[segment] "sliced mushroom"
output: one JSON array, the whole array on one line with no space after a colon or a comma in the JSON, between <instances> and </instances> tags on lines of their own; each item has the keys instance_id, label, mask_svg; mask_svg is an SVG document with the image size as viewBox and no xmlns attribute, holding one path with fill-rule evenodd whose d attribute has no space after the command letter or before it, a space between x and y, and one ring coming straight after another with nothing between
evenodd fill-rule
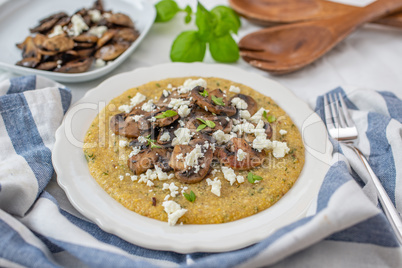
<instances>
[{"instance_id":1,"label":"sliced mushroom","mask_svg":"<svg viewBox=\"0 0 402 268\"><path fill-rule=\"evenodd\" d=\"M36 47L41 48L42 46L42 45L47 38L45 35L38 33L38 35L37 33L33 39L33 41Z\"/></svg>"},{"instance_id":2,"label":"sliced mushroom","mask_svg":"<svg viewBox=\"0 0 402 268\"><path fill-rule=\"evenodd\" d=\"M216 89L212 91L208 92L208 96L200 95L204 92L205 88L198 86L191 90L191 96L196 104L200 107L212 113L219 115L224 115L231 116L236 113L236 108L229 105L223 93L220 89ZM215 100L217 99L220 101L212 101L212 97L213 95Z\"/></svg>"},{"instance_id":3,"label":"sliced mushroom","mask_svg":"<svg viewBox=\"0 0 402 268\"><path fill-rule=\"evenodd\" d=\"M109 29L103 34L101 38L98 39L97 43L97 47L99 48L103 47L106 43L112 39L116 33L116 30L112 29Z\"/></svg>"},{"instance_id":4,"label":"sliced mushroom","mask_svg":"<svg viewBox=\"0 0 402 268\"><path fill-rule=\"evenodd\" d=\"M270 139L272 136L272 128L269 122L265 122L264 127L265 131L265 135L266 134L268 139Z\"/></svg>"},{"instance_id":5,"label":"sliced mushroom","mask_svg":"<svg viewBox=\"0 0 402 268\"><path fill-rule=\"evenodd\" d=\"M219 130L223 130L223 127L218 117L210 114L209 116L192 117L187 120L185 127L189 129L193 132L200 132L206 134L211 134L215 131ZM212 122L215 126L212 128L202 122L202 120ZM202 130L198 128L202 125L206 125L205 126ZM226 123L228 122L225 119Z\"/></svg>"},{"instance_id":6,"label":"sliced mushroom","mask_svg":"<svg viewBox=\"0 0 402 268\"><path fill-rule=\"evenodd\" d=\"M36 66L36 69L43 70L48 70L46 71L52 70L56 68L57 68L58 64L57 61L50 61L46 62L43 62Z\"/></svg>"},{"instance_id":7,"label":"sliced mushroom","mask_svg":"<svg viewBox=\"0 0 402 268\"><path fill-rule=\"evenodd\" d=\"M170 125L176 121L178 118L179 120L179 116L177 113L176 115L169 117L161 118L157 118L154 124L157 127L165 127ZM153 115L154 116L163 115L161 114L169 109L164 108L166 109L160 109L154 112Z\"/></svg>"},{"instance_id":8,"label":"sliced mushroom","mask_svg":"<svg viewBox=\"0 0 402 268\"><path fill-rule=\"evenodd\" d=\"M54 36L45 40L42 45L43 48L49 51L53 51L62 52L73 49L74 47L74 41L71 39L63 35L56 35L58 36Z\"/></svg>"},{"instance_id":9,"label":"sliced mushroom","mask_svg":"<svg viewBox=\"0 0 402 268\"><path fill-rule=\"evenodd\" d=\"M30 30L31 33L35 33L39 32L41 33L45 33L53 28L58 21L64 17L68 17L67 13L61 12L52 15L46 18L39 21L39 25L31 29Z\"/></svg>"},{"instance_id":10,"label":"sliced mushroom","mask_svg":"<svg viewBox=\"0 0 402 268\"><path fill-rule=\"evenodd\" d=\"M213 153L210 148L206 149L201 145L205 142L203 140L199 140L191 143L195 145L175 145L169 164L175 171L175 177L182 182L190 184L198 182L205 178L209 171L210 167L213 157ZM193 167L185 165L185 160L186 156L194 150L197 145L201 147L201 151L204 155L200 158L198 158L198 164Z\"/></svg>"},{"instance_id":11,"label":"sliced mushroom","mask_svg":"<svg viewBox=\"0 0 402 268\"><path fill-rule=\"evenodd\" d=\"M56 72L71 73L78 73L87 71L91 66L93 61L93 59L91 58L83 58L85 59L80 59L72 61L69 62L59 68L59 67L55 69Z\"/></svg>"},{"instance_id":12,"label":"sliced mushroom","mask_svg":"<svg viewBox=\"0 0 402 268\"><path fill-rule=\"evenodd\" d=\"M171 143L172 141L175 137L174 131L176 131L179 127L180 126L178 122L176 120L174 123L168 126L161 128L157 137L157 143L161 145L163 145L167 147L171 146ZM169 139L167 140L161 140L161 138L164 133L168 133L169 137Z\"/></svg>"},{"instance_id":13,"label":"sliced mushroom","mask_svg":"<svg viewBox=\"0 0 402 268\"><path fill-rule=\"evenodd\" d=\"M138 115L142 115L145 113L140 109L134 109L140 107L140 104L133 108L130 113L123 113L117 114L112 117L110 121L110 128L115 134L124 136L130 138L137 138L141 135L141 131L140 126L144 129L144 126L140 125L140 120L134 120L133 116ZM145 121L148 122L150 121Z\"/></svg>"},{"instance_id":14,"label":"sliced mushroom","mask_svg":"<svg viewBox=\"0 0 402 268\"><path fill-rule=\"evenodd\" d=\"M238 94L236 95L230 99L229 103L231 103L232 100L237 97L243 100L247 103L247 109L251 116L252 115L256 113L258 109L258 105L256 101L250 96L242 94Z\"/></svg>"},{"instance_id":15,"label":"sliced mushroom","mask_svg":"<svg viewBox=\"0 0 402 268\"><path fill-rule=\"evenodd\" d=\"M38 50L34 43L33 38L29 36L29 37L26 38L23 43L19 44L18 43L18 47L22 47L22 54L23 58L38 58L38 56L40 61L40 55L38 54Z\"/></svg>"},{"instance_id":16,"label":"sliced mushroom","mask_svg":"<svg viewBox=\"0 0 402 268\"><path fill-rule=\"evenodd\" d=\"M96 43L98 41L98 37L94 35L91 35L87 33L84 33L75 37L73 37L73 39L75 42L84 43Z\"/></svg>"},{"instance_id":17,"label":"sliced mushroom","mask_svg":"<svg viewBox=\"0 0 402 268\"><path fill-rule=\"evenodd\" d=\"M93 5L92 8L93 9L94 9L98 10L102 12L104 11L103 2L102 0L96 0Z\"/></svg>"},{"instance_id":18,"label":"sliced mushroom","mask_svg":"<svg viewBox=\"0 0 402 268\"><path fill-rule=\"evenodd\" d=\"M22 66L25 67L34 68L39 64L40 60L37 58L25 58L22 60L17 62L16 65Z\"/></svg>"},{"instance_id":19,"label":"sliced mushroom","mask_svg":"<svg viewBox=\"0 0 402 268\"><path fill-rule=\"evenodd\" d=\"M114 36L113 39L116 42L123 42L121 41L130 42L134 42L139 36L139 35L138 31L132 28L121 28L123 29L119 29Z\"/></svg>"},{"instance_id":20,"label":"sliced mushroom","mask_svg":"<svg viewBox=\"0 0 402 268\"><path fill-rule=\"evenodd\" d=\"M95 43L94 43L78 42L76 43L74 43L74 49L78 50L82 49L86 49L95 47Z\"/></svg>"},{"instance_id":21,"label":"sliced mushroom","mask_svg":"<svg viewBox=\"0 0 402 268\"><path fill-rule=\"evenodd\" d=\"M132 28L134 28L134 24L130 18L130 17L124 14L120 13L116 13L112 14L106 18L107 21L116 25Z\"/></svg>"},{"instance_id":22,"label":"sliced mushroom","mask_svg":"<svg viewBox=\"0 0 402 268\"><path fill-rule=\"evenodd\" d=\"M98 50L95 54L95 57L98 58L103 59L101 60L108 61L113 60L122 54L129 46L129 44L125 43L117 43L119 44L108 45L104 46Z\"/></svg>"},{"instance_id":23,"label":"sliced mushroom","mask_svg":"<svg viewBox=\"0 0 402 268\"><path fill-rule=\"evenodd\" d=\"M224 166L228 166L236 170L249 170L258 166L262 165L265 157L265 152L258 152L251 147L244 139L240 138L232 138L226 145L225 147L218 148L215 152L219 160ZM239 150L241 149L244 154L243 156L239 155Z\"/></svg>"},{"instance_id":24,"label":"sliced mushroom","mask_svg":"<svg viewBox=\"0 0 402 268\"><path fill-rule=\"evenodd\" d=\"M158 148L149 148L144 150L128 159L128 167L132 170L135 175L141 174L152 168L156 165L165 171L169 171L170 167L165 167L165 163L166 159L165 158L170 156L168 149Z\"/></svg>"}]
</instances>

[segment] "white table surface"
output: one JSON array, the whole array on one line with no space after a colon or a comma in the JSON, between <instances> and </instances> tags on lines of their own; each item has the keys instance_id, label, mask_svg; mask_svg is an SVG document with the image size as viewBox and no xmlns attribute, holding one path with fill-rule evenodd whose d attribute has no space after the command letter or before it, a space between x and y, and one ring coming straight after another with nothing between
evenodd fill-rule
<instances>
[{"instance_id":1,"label":"white table surface","mask_svg":"<svg viewBox=\"0 0 402 268\"><path fill-rule=\"evenodd\" d=\"M255 72L278 81L287 87L302 99L310 103L319 95L338 86L368 88L384 91L390 91L402 97L402 29L398 29L370 24L360 28L326 55L313 64L302 70L291 74L280 76L273 76L263 71L253 68L241 59L233 65L251 72ZM146 37L137 49L124 63L111 73L101 78L92 81L81 83L64 83L72 90L73 98L73 103L80 99L88 90L94 87L109 77L119 73L132 70L138 67L150 66L162 63L170 62L169 54L171 45L176 36L184 30L195 28L193 24L187 25L183 24L183 16L181 14L169 22L154 24ZM242 19L242 26L236 39L238 40L247 34L262 28L254 25ZM227 5L227 0L202 0L201 2L209 9L219 4ZM188 2L191 6L196 7L196 0L178 0L179 6L184 7ZM0 80L17 75L0 69ZM212 57L208 53L203 62L214 63ZM112 8L111 1L105 0L105 4ZM152 0L153 4L158 1ZM1 3L7 0L0 0Z\"/></svg>"}]
</instances>

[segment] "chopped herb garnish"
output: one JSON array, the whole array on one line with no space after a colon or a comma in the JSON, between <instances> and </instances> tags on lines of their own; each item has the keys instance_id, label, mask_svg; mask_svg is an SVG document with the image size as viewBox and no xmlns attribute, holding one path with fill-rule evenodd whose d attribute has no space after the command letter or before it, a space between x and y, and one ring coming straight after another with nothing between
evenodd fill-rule
<instances>
[{"instance_id":1,"label":"chopped herb garnish","mask_svg":"<svg viewBox=\"0 0 402 268\"><path fill-rule=\"evenodd\" d=\"M110 174L106 173L108 172L103 172L103 176L104 174L105 176Z\"/></svg>"},{"instance_id":2,"label":"chopped herb garnish","mask_svg":"<svg viewBox=\"0 0 402 268\"><path fill-rule=\"evenodd\" d=\"M208 97L208 92L206 90L205 88L204 91L199 94L204 97Z\"/></svg>"},{"instance_id":3,"label":"chopped herb garnish","mask_svg":"<svg viewBox=\"0 0 402 268\"><path fill-rule=\"evenodd\" d=\"M158 87L160 87L162 86L158 83L156 83L157 88Z\"/></svg>"},{"instance_id":4,"label":"chopped herb garnish","mask_svg":"<svg viewBox=\"0 0 402 268\"><path fill-rule=\"evenodd\" d=\"M195 193L192 191L191 190L190 194L184 193L183 194L186 199L191 202L194 202L196 198L196 197Z\"/></svg>"},{"instance_id":5,"label":"chopped herb garnish","mask_svg":"<svg viewBox=\"0 0 402 268\"><path fill-rule=\"evenodd\" d=\"M149 146L152 148L150 149L157 148L163 148L160 146L155 144L156 140L151 139L150 136L152 135L148 135L147 137L146 135L147 142L147 146Z\"/></svg>"},{"instance_id":6,"label":"chopped herb garnish","mask_svg":"<svg viewBox=\"0 0 402 268\"><path fill-rule=\"evenodd\" d=\"M216 105L225 106L225 103L223 102L223 98L219 98L213 95L211 95L211 98L212 100Z\"/></svg>"},{"instance_id":7,"label":"chopped herb garnish","mask_svg":"<svg viewBox=\"0 0 402 268\"><path fill-rule=\"evenodd\" d=\"M274 115L270 115L269 117L268 115L267 121L270 123L274 122L275 120L276 122L276 117Z\"/></svg>"},{"instance_id":8,"label":"chopped herb garnish","mask_svg":"<svg viewBox=\"0 0 402 268\"><path fill-rule=\"evenodd\" d=\"M201 118L197 118L197 119L206 125L211 128L214 128L215 127L215 123L214 122L209 120L205 120Z\"/></svg>"},{"instance_id":9,"label":"chopped herb garnish","mask_svg":"<svg viewBox=\"0 0 402 268\"><path fill-rule=\"evenodd\" d=\"M263 117L268 121L268 116L266 111L264 109L263 113Z\"/></svg>"},{"instance_id":10,"label":"chopped herb garnish","mask_svg":"<svg viewBox=\"0 0 402 268\"><path fill-rule=\"evenodd\" d=\"M165 111L154 117L158 119L172 117L178 114L177 113L177 112L172 110L169 110Z\"/></svg>"},{"instance_id":11,"label":"chopped herb garnish","mask_svg":"<svg viewBox=\"0 0 402 268\"><path fill-rule=\"evenodd\" d=\"M251 172L249 172L247 176L248 181L251 183L255 183L255 181L259 181L263 179L263 178L257 175L255 175Z\"/></svg>"},{"instance_id":12,"label":"chopped herb garnish","mask_svg":"<svg viewBox=\"0 0 402 268\"><path fill-rule=\"evenodd\" d=\"M94 161L96 157L93 153L91 154L85 154L85 157L88 163L90 160Z\"/></svg>"},{"instance_id":13,"label":"chopped herb garnish","mask_svg":"<svg viewBox=\"0 0 402 268\"><path fill-rule=\"evenodd\" d=\"M202 129L206 128L206 125L204 124L202 124L198 126L196 130L197 132L202 130Z\"/></svg>"}]
</instances>

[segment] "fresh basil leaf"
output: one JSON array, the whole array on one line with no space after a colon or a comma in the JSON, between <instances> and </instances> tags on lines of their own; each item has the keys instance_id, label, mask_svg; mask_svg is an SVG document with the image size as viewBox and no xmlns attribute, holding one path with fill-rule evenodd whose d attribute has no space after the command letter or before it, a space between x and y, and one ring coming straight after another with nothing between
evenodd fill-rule
<instances>
[{"instance_id":1,"label":"fresh basil leaf","mask_svg":"<svg viewBox=\"0 0 402 268\"><path fill-rule=\"evenodd\" d=\"M274 115L270 115L269 117L268 115L267 121L270 123L274 122L275 120L276 122L276 117Z\"/></svg>"},{"instance_id":2,"label":"fresh basil leaf","mask_svg":"<svg viewBox=\"0 0 402 268\"><path fill-rule=\"evenodd\" d=\"M237 34L239 29L241 25L241 22L237 14L230 8L226 6L215 6L211 11L211 13L215 15L217 22L216 26L214 30L214 34L219 37L227 34L231 32Z\"/></svg>"},{"instance_id":3,"label":"fresh basil leaf","mask_svg":"<svg viewBox=\"0 0 402 268\"><path fill-rule=\"evenodd\" d=\"M189 62L202 61L204 57L206 49L206 43L200 39L199 35L197 31L185 31L180 34L174 41L172 45L170 53L170 57L173 62Z\"/></svg>"},{"instance_id":4,"label":"fresh basil leaf","mask_svg":"<svg viewBox=\"0 0 402 268\"><path fill-rule=\"evenodd\" d=\"M197 118L197 120L201 121L202 123L206 124L206 121L205 120L201 118Z\"/></svg>"},{"instance_id":5,"label":"fresh basil leaf","mask_svg":"<svg viewBox=\"0 0 402 268\"><path fill-rule=\"evenodd\" d=\"M191 14L192 16L192 10L190 6L188 4L183 11L186 12L185 21L186 25L187 24L191 21L192 17Z\"/></svg>"},{"instance_id":6,"label":"fresh basil leaf","mask_svg":"<svg viewBox=\"0 0 402 268\"><path fill-rule=\"evenodd\" d=\"M202 124L198 126L196 130L197 132L202 130L203 129L207 127L207 125L206 124Z\"/></svg>"},{"instance_id":7,"label":"fresh basil leaf","mask_svg":"<svg viewBox=\"0 0 402 268\"><path fill-rule=\"evenodd\" d=\"M154 144L156 143L151 143L151 149L156 148L163 148L161 146Z\"/></svg>"},{"instance_id":8,"label":"fresh basil leaf","mask_svg":"<svg viewBox=\"0 0 402 268\"><path fill-rule=\"evenodd\" d=\"M209 41L209 49L214 60L227 63L236 62L239 58L239 49L237 44L230 34L229 33L227 34L213 39Z\"/></svg>"},{"instance_id":9,"label":"fresh basil leaf","mask_svg":"<svg viewBox=\"0 0 402 268\"><path fill-rule=\"evenodd\" d=\"M171 0L163 0L155 4L155 6L157 14L155 20L155 22L166 22L172 19L180 10L180 9L175 1Z\"/></svg>"},{"instance_id":10,"label":"fresh basil leaf","mask_svg":"<svg viewBox=\"0 0 402 268\"><path fill-rule=\"evenodd\" d=\"M255 175L251 172L249 172L247 176L248 181L251 183L256 183L254 182L258 180L259 181L263 179L261 176Z\"/></svg>"},{"instance_id":11,"label":"fresh basil leaf","mask_svg":"<svg viewBox=\"0 0 402 268\"><path fill-rule=\"evenodd\" d=\"M217 125L212 121L208 120L207 121L206 119L205 123L208 127L213 128Z\"/></svg>"},{"instance_id":12,"label":"fresh basil leaf","mask_svg":"<svg viewBox=\"0 0 402 268\"><path fill-rule=\"evenodd\" d=\"M154 117L159 119L161 118L165 118L172 117L178 114L176 113L178 112L171 110L167 110L156 116Z\"/></svg>"},{"instance_id":13,"label":"fresh basil leaf","mask_svg":"<svg viewBox=\"0 0 402 268\"><path fill-rule=\"evenodd\" d=\"M195 193L192 191L191 190L190 194L184 193L183 194L186 199L191 202L194 202L196 198L196 197Z\"/></svg>"},{"instance_id":14,"label":"fresh basil leaf","mask_svg":"<svg viewBox=\"0 0 402 268\"><path fill-rule=\"evenodd\" d=\"M211 98L212 100L216 105L225 106L225 105L222 98L219 98L213 95L211 95Z\"/></svg>"},{"instance_id":15,"label":"fresh basil leaf","mask_svg":"<svg viewBox=\"0 0 402 268\"><path fill-rule=\"evenodd\" d=\"M268 116L266 111L264 109L263 113L263 117L268 121Z\"/></svg>"},{"instance_id":16,"label":"fresh basil leaf","mask_svg":"<svg viewBox=\"0 0 402 268\"><path fill-rule=\"evenodd\" d=\"M198 28L200 37L202 40L206 41L210 40L213 36L213 31L215 27L216 23L216 16L211 13L199 2L198 2L196 14L196 24Z\"/></svg>"},{"instance_id":17,"label":"fresh basil leaf","mask_svg":"<svg viewBox=\"0 0 402 268\"><path fill-rule=\"evenodd\" d=\"M206 97L208 96L208 93L205 88L204 91L201 93L200 94L201 96Z\"/></svg>"}]
</instances>

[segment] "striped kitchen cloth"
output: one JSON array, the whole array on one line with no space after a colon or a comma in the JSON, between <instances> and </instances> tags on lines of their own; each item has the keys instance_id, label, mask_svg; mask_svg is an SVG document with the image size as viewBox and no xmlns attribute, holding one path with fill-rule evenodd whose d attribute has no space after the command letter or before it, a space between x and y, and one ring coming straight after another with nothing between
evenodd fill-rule
<instances>
[{"instance_id":1,"label":"striped kitchen cloth","mask_svg":"<svg viewBox=\"0 0 402 268\"><path fill-rule=\"evenodd\" d=\"M0 82L0 146L1 150L0 169L0 267L169 267L173 266L216 267L252 267L273 265L279 267L368 267L402 267L402 253L390 226L378 205L377 198L362 166L347 149L334 142L334 159L321 187L319 194L308 216L277 231L260 243L235 251L220 253L202 253L184 254L146 249L127 242L102 230L75 210L55 181L51 158L55 130L59 126L71 100L71 93L67 88L38 76L28 76ZM402 101L390 93L361 90L348 95L347 104L360 131L360 147L367 157L398 209L402 210L402 124ZM323 102L320 96L317 101L317 113L322 114ZM341 88L335 90L344 93Z\"/></svg>"}]
</instances>

